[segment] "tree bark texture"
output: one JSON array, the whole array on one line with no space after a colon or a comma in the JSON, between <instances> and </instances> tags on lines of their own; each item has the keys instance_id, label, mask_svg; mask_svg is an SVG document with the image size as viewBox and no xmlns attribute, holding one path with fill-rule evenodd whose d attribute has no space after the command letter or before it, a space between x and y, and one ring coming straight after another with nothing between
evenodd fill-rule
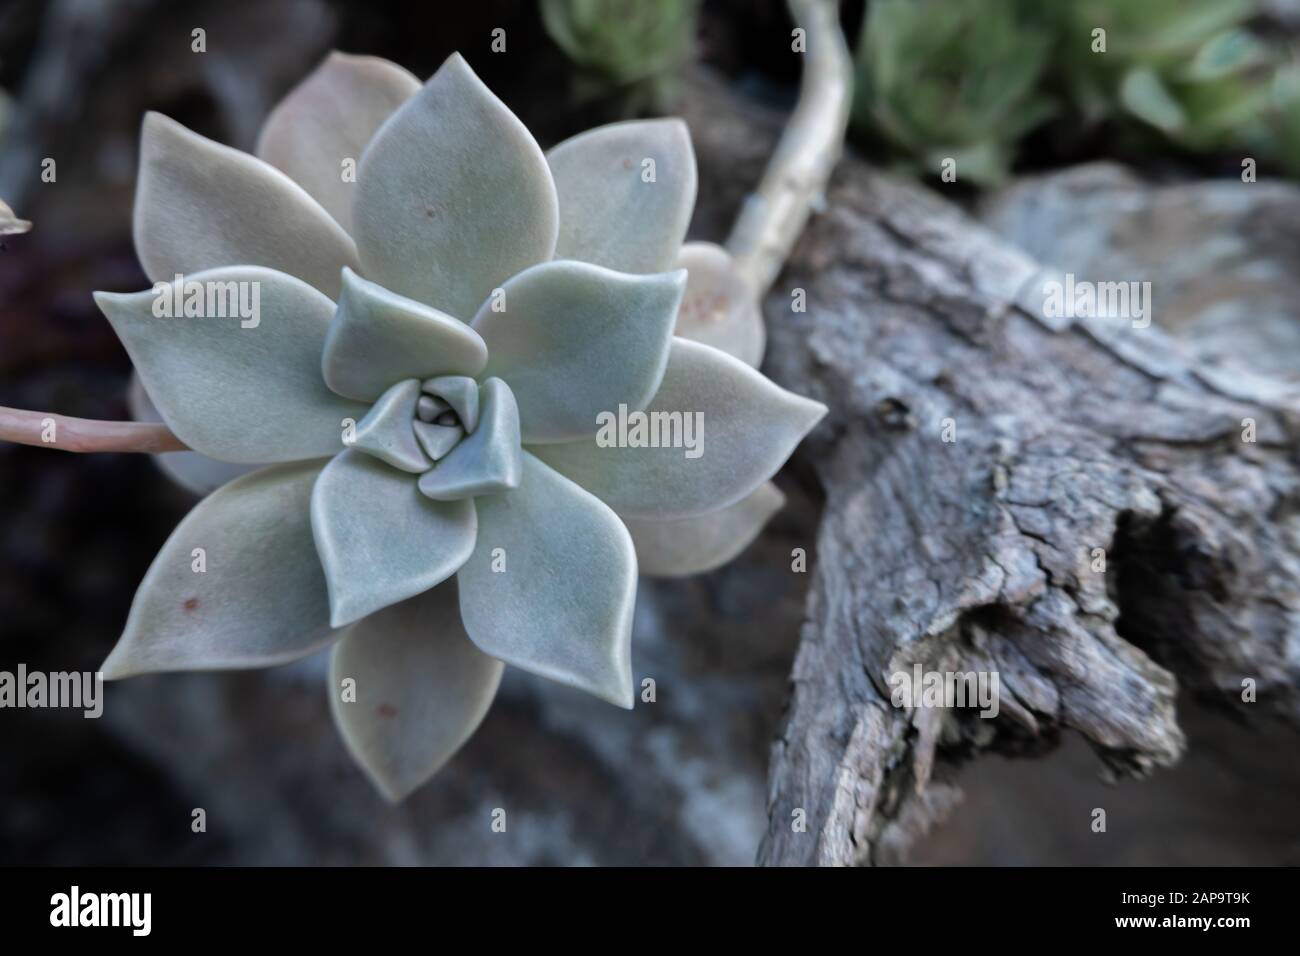
<instances>
[{"instance_id":1,"label":"tree bark texture","mask_svg":"<svg viewBox=\"0 0 1300 956\"><path fill-rule=\"evenodd\" d=\"M850 154L764 305L770 339L764 370L783 386L826 402L832 411L795 460L825 493L800 646L791 677L791 699L769 768L769 820L760 863L845 865L893 862L957 799L947 770L985 751L1028 755L1054 745L1062 729L1080 732L1113 773L1141 775L1177 761L1185 745L1174 705L1180 687L1248 717L1272 715L1300 725L1300 529L1296 443L1300 405L1292 388L1261 376L1210 374L1162 330L1113 319L1044 319L1043 284L1055 275L925 187L889 177ZM755 175L776 128L770 116L737 103L714 82L697 77L686 103L700 159L702 204L696 228L716 229ZM961 708L904 710L891 705L889 675L919 663L927 671L997 671L1002 704L995 720ZM1243 700L1246 679L1254 682L1256 701Z\"/></svg>"}]
</instances>

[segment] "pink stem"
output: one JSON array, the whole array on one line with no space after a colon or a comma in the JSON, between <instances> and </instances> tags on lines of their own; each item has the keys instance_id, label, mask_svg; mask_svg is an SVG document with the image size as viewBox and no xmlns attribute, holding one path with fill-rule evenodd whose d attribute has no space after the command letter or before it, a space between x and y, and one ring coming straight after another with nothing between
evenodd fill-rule
<instances>
[{"instance_id":1,"label":"pink stem","mask_svg":"<svg viewBox=\"0 0 1300 956\"><path fill-rule=\"evenodd\" d=\"M189 449L165 424L92 420L34 411L0 407L0 439L24 444L74 452L131 452L154 453Z\"/></svg>"}]
</instances>

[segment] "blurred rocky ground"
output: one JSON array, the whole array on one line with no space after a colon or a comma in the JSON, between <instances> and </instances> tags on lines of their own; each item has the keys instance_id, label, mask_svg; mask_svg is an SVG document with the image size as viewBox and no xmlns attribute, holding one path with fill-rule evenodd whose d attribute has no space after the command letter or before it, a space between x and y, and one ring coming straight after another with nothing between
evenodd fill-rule
<instances>
[{"instance_id":1,"label":"blurred rocky ground","mask_svg":"<svg viewBox=\"0 0 1300 956\"><path fill-rule=\"evenodd\" d=\"M1300 326L1295 305L1300 301L1300 228L1300 191L1292 182L1266 179L1246 184L1238 180L1151 181L1118 163L1097 162L1024 179L984 201L985 223L1044 263L1072 273L1078 281L1150 281L1152 321L1182 341L1193 355L1220 372L1223 378L1260 377L1287 384L1300 384Z\"/></svg>"},{"instance_id":2,"label":"blurred rocky ground","mask_svg":"<svg viewBox=\"0 0 1300 956\"><path fill-rule=\"evenodd\" d=\"M780 480L792 503L737 563L697 580L642 583L632 646L636 678L654 677L658 700L625 712L519 672L509 672L498 701L478 733L438 778L399 807L388 807L350 762L329 720L322 656L271 671L157 676L110 685L101 721L62 711L0 711L0 863L750 864L766 822L766 768L770 741L778 731L803 610L802 578L789 572L790 549L813 546L819 495L797 466ZM94 1L8 4L0 13L0 85L14 97L0 140L0 195L36 227L0 251L0 404L123 419L129 363L89 292L144 286L129 240L136 135L145 109L160 109L208 136L248 148L266 109L331 46L388 56L424 76L457 47L546 144L611 116L602 104L569 105L565 62L544 34L531 4L428 5L396 19L373 5L296 0L254 3L119 0L111 17ZM1107 786L1092 755L1074 740L1039 760L983 760L954 775L967 798L912 856L917 863L1300 863L1300 828L1294 812L1300 774L1293 734L1248 729L1188 704L1179 709L1190 743L1185 763L1146 782ZM1214 183L1148 183L1136 173L1103 164L1027 179L986 202L986 220L1038 257L1087 276L1157 279L1156 318L1226 370L1245 357L1288 381L1300 372L1296 317L1297 191L1291 184L1261 182L1248 201ZM0 669L94 670L119 635L137 581L191 500L138 455L79 456L0 444ZM776 4L742 18L732 2L706 4L700 54L744 89L778 102L792 94L793 62L762 51L788 48L788 27ZM723 217L705 201L695 232L717 240ZM32 176L42 156L58 156L58 186ZM1092 834L1086 823L1091 806L1108 808L1109 834ZM188 53L191 28L208 29L207 58ZM487 53L489 31L508 29L508 55ZM506 808L507 833L491 832L491 811ZM192 809L206 810L207 833L191 832Z\"/></svg>"}]
</instances>

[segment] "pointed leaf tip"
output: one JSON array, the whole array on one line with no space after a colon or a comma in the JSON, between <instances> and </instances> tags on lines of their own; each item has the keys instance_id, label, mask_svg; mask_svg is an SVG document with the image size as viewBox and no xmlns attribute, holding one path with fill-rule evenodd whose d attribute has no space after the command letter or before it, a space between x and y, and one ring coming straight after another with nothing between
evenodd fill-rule
<instances>
[{"instance_id":1,"label":"pointed leaf tip","mask_svg":"<svg viewBox=\"0 0 1300 956\"><path fill-rule=\"evenodd\" d=\"M448 582L361 620L346 631L333 652L330 666L331 710L346 748L386 798L395 803L401 801L441 768L472 735L488 711L500 681L503 665L477 649L469 640L461 623L455 583ZM345 677L354 680L355 699L344 701L339 689Z\"/></svg>"},{"instance_id":2,"label":"pointed leaf tip","mask_svg":"<svg viewBox=\"0 0 1300 956\"><path fill-rule=\"evenodd\" d=\"M544 155L527 129L470 69L463 57L453 54L426 84L384 123L361 156L353 215L354 233L365 273L388 288L467 320L503 278L552 257L558 230L558 201Z\"/></svg>"},{"instance_id":3,"label":"pointed leaf tip","mask_svg":"<svg viewBox=\"0 0 1300 956\"><path fill-rule=\"evenodd\" d=\"M628 532L616 515L591 495L525 452L519 488L476 500L481 528L474 553L458 574L462 617L469 637L489 655L549 679L583 690L626 709L632 708L634 696L630 655L631 628L637 581L635 553ZM504 573L496 562L502 554L506 562Z\"/></svg>"}]
</instances>

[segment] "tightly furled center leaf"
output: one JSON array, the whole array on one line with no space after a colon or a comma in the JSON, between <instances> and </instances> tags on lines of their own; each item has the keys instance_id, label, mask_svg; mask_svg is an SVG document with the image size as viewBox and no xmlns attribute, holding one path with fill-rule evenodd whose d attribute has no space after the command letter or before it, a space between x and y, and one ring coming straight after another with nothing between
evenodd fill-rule
<instances>
[{"instance_id":1,"label":"tightly furled center leaf","mask_svg":"<svg viewBox=\"0 0 1300 956\"><path fill-rule=\"evenodd\" d=\"M511 415L514 399L500 379L488 379L481 388L486 390L483 406L493 405L487 416L491 423L492 435L464 443L471 452L461 452L462 440L478 432L481 386L468 376L439 376L423 381L408 379L390 387L351 432L344 431L343 442L404 471L420 475L438 466L445 459L455 460L454 469L471 474L477 466L464 458L478 456L492 446L496 460L516 460L515 469L501 476L504 480L518 473L517 460L520 443L517 410ZM504 483L497 490L516 486Z\"/></svg>"}]
</instances>

